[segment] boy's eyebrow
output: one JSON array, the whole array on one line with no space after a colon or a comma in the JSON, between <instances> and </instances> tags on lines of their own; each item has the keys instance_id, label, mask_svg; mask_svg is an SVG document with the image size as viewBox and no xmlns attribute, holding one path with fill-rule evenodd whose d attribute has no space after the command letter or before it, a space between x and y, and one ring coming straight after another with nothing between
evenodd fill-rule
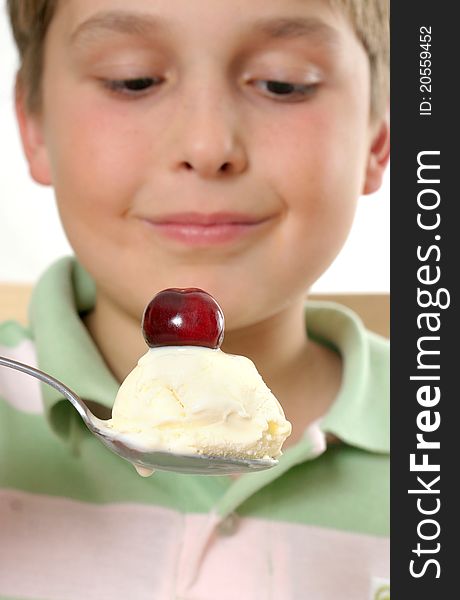
<instances>
[{"instance_id":1,"label":"boy's eyebrow","mask_svg":"<svg viewBox=\"0 0 460 600\"><path fill-rule=\"evenodd\" d=\"M162 18L148 14L138 13L133 13L125 11L106 11L97 13L80 24L73 32L70 37L71 42L75 42L78 38L83 37L90 36L103 31L109 31L130 34L134 34L147 37L158 30L167 28L167 22Z\"/></svg>"},{"instance_id":2,"label":"boy's eyebrow","mask_svg":"<svg viewBox=\"0 0 460 600\"><path fill-rule=\"evenodd\" d=\"M168 29L169 21L155 15L135 12L121 11L106 11L97 13L80 24L71 35L71 42L74 42L77 38L89 36L105 31L110 31L146 37L160 30ZM275 17L259 19L249 24L248 32L260 34L270 39L288 39L311 38L329 45L335 45L339 38L337 30L320 19L312 17Z\"/></svg>"},{"instance_id":3,"label":"boy's eyebrow","mask_svg":"<svg viewBox=\"0 0 460 600\"><path fill-rule=\"evenodd\" d=\"M338 31L333 27L318 18L310 17L288 17L284 18L270 18L257 20L253 25L255 31L264 35L269 38L278 39L314 38L329 45L335 45L339 39Z\"/></svg>"}]
</instances>

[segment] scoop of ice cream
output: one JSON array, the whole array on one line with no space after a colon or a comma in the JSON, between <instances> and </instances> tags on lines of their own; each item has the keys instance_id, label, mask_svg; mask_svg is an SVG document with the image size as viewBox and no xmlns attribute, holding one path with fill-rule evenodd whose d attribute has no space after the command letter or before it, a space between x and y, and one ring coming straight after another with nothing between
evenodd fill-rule
<instances>
[{"instance_id":1,"label":"scoop of ice cream","mask_svg":"<svg viewBox=\"0 0 460 600\"><path fill-rule=\"evenodd\" d=\"M220 350L196 346L166 346L150 348L121 385L113 407L112 418L108 424L126 437L149 449L185 454L199 454L241 458L275 458L280 455L282 445L291 432L291 424L286 420L281 406L262 379L253 362L247 357L227 354Z\"/></svg>"}]
</instances>

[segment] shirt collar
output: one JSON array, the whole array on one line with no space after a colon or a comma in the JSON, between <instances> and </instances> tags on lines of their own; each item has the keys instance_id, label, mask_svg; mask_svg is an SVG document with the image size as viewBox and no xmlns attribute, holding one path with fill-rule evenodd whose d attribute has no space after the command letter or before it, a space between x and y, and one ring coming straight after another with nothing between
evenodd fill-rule
<instances>
[{"instance_id":1,"label":"shirt collar","mask_svg":"<svg viewBox=\"0 0 460 600\"><path fill-rule=\"evenodd\" d=\"M118 383L108 368L82 321L81 317L93 308L95 301L95 286L90 277L73 257L65 257L52 265L44 274L35 287L32 296L30 308L30 317L31 327L36 346L39 368L60 380L73 390L83 399L91 400L111 408L118 389ZM80 418L58 391L48 385L42 385L45 412L53 429L64 438L68 438Z\"/></svg>"},{"instance_id":2,"label":"shirt collar","mask_svg":"<svg viewBox=\"0 0 460 600\"><path fill-rule=\"evenodd\" d=\"M334 303L308 302L306 308L306 318L309 334L312 338L337 350L343 357L343 375L340 391L332 407L321 421L321 429L336 436L345 443L371 451L385 453L389 451L388 362L388 342L379 336L367 332L359 318L350 310ZM31 327L36 344L38 364L41 369L62 381L84 399L90 400L111 408L119 386L80 318L94 307L96 286L88 274L74 258L66 257L51 266L38 282L33 292L30 309ZM80 418L58 391L44 384L43 391L45 411L54 430L66 439L77 424L81 425Z\"/></svg>"},{"instance_id":3,"label":"shirt collar","mask_svg":"<svg viewBox=\"0 0 460 600\"><path fill-rule=\"evenodd\" d=\"M373 452L389 453L389 341L366 330L360 318L350 309L331 302L309 302L306 309L308 329L311 337L336 349L342 357L343 362L342 383L337 397L329 411L320 421L320 427L323 432L332 434L348 444Z\"/></svg>"}]
</instances>

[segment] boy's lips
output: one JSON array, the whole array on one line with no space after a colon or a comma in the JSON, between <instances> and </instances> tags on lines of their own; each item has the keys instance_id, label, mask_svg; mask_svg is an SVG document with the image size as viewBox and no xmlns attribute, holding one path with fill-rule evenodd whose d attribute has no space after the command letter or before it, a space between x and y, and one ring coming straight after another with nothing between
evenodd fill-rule
<instances>
[{"instance_id":1,"label":"boy's lips","mask_svg":"<svg viewBox=\"0 0 460 600\"><path fill-rule=\"evenodd\" d=\"M186 212L168 214L142 219L162 236L189 246L203 246L228 243L239 239L259 229L274 217L262 217L240 213L219 212L213 213Z\"/></svg>"}]
</instances>

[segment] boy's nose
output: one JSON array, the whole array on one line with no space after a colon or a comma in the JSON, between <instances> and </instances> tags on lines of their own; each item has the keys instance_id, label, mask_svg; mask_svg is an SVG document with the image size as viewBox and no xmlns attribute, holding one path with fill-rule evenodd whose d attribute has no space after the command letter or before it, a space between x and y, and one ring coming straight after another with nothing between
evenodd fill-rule
<instances>
[{"instance_id":1,"label":"boy's nose","mask_svg":"<svg viewBox=\"0 0 460 600\"><path fill-rule=\"evenodd\" d=\"M177 140L175 165L177 169L191 171L204 178L212 178L239 174L245 171L248 165L248 159L245 146L242 137L239 133L236 112L219 100L215 102L194 102L192 106L188 103L188 110L184 106L181 112L179 131L176 130Z\"/></svg>"}]
</instances>

